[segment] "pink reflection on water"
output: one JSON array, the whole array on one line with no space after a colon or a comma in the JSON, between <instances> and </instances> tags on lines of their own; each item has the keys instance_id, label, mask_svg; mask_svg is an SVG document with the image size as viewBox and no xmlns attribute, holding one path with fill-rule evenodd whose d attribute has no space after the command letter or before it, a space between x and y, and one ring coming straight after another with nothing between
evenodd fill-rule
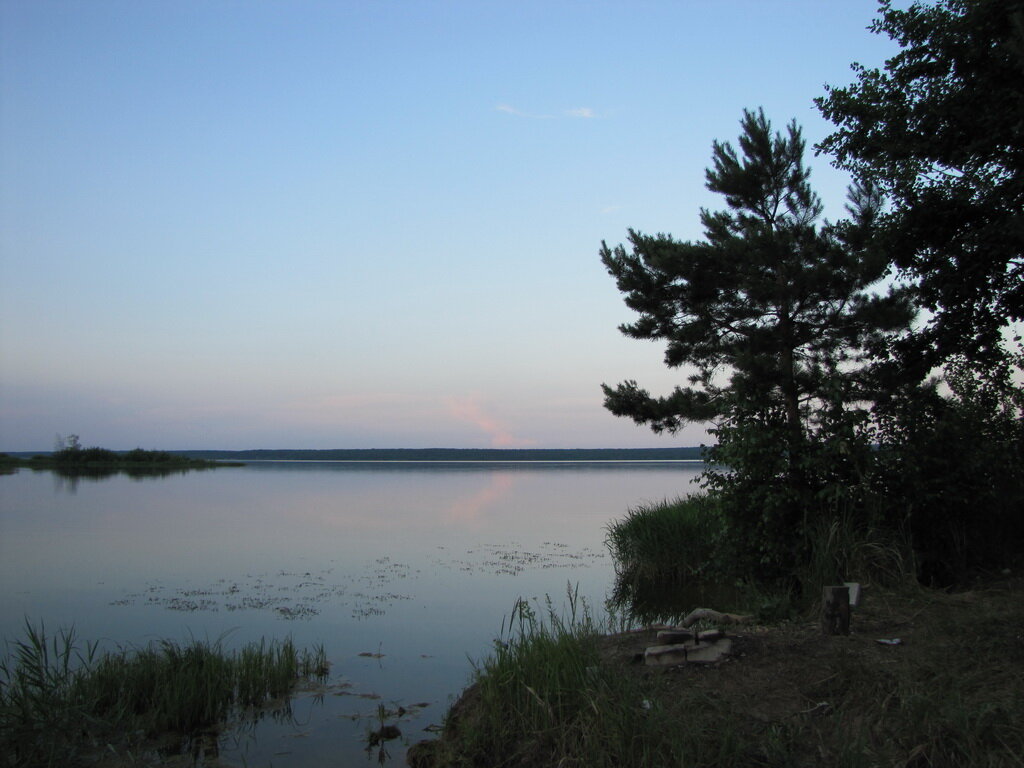
<instances>
[{"instance_id":1,"label":"pink reflection on water","mask_svg":"<svg viewBox=\"0 0 1024 768\"><path fill-rule=\"evenodd\" d=\"M482 512L508 494L514 483L512 474L505 472L496 472L491 475L487 486L468 497L455 501L444 512L443 519L444 523L480 523Z\"/></svg>"}]
</instances>

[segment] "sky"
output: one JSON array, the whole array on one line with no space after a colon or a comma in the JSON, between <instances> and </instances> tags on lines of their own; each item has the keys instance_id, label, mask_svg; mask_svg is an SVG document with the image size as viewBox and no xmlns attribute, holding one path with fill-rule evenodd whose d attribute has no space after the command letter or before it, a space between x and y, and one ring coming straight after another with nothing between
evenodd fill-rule
<instances>
[{"instance_id":1,"label":"sky","mask_svg":"<svg viewBox=\"0 0 1024 768\"><path fill-rule=\"evenodd\" d=\"M437 447L650 447L707 443L706 424L662 436L604 410L601 386L633 378L657 395L685 382L685 371L666 369L661 344L628 339L617 328L634 318L597 256L602 242L623 243L629 228L700 240L699 209L725 207L703 184L713 140L736 140L743 110L762 107L777 128L796 118L810 146L832 129L813 107L826 86L852 83L851 62L878 67L897 50L890 40L866 30L878 9L874 0L404 0L293 2L261 0L0 0L0 451L49 450L58 435L78 434L84 446L182 449ZM832 219L841 217L848 178L809 151L812 179Z\"/></svg>"}]
</instances>

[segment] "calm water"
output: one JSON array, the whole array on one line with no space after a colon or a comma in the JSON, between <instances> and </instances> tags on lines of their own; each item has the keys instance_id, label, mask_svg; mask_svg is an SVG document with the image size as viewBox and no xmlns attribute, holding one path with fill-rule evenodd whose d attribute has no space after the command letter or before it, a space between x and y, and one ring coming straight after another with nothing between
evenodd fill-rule
<instances>
[{"instance_id":1,"label":"calm water","mask_svg":"<svg viewBox=\"0 0 1024 768\"><path fill-rule=\"evenodd\" d=\"M150 479L110 478L72 482L49 473L25 470L0 478L0 636L19 637L26 617L49 628L73 625L81 638L142 645L152 639L219 638L231 647L257 639L293 637L298 645L323 644L332 663L331 689L323 696L299 696L290 722L262 721L254 730L224 737L220 758L232 765L290 767L359 765L378 758L362 749L366 732L377 725L378 705L412 711L398 723L404 740L388 744L391 765L404 765L405 745L431 736L424 729L441 722L448 705L470 680L472 661L484 658L518 596L563 604L569 583L599 612L613 584L613 567L603 543L606 524L640 504L688 494L701 467L687 463L451 464L272 462Z\"/></svg>"}]
</instances>

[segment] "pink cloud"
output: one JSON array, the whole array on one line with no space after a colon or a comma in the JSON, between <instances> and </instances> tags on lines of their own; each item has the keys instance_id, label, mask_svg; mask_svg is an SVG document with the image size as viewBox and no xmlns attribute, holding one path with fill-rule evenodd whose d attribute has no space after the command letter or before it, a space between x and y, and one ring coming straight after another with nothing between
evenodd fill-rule
<instances>
[{"instance_id":1,"label":"pink cloud","mask_svg":"<svg viewBox=\"0 0 1024 768\"><path fill-rule=\"evenodd\" d=\"M477 401L476 397L470 396L461 398L450 398L447 402L449 413L456 418L478 427L481 431L490 436L492 448L504 448L523 447L534 445L535 441L518 438L511 433L506 426L486 413Z\"/></svg>"}]
</instances>

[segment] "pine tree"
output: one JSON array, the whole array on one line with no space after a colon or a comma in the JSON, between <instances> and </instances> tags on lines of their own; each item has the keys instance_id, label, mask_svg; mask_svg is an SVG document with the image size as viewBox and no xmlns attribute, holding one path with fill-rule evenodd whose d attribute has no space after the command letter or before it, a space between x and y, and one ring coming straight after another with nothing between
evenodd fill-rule
<instances>
[{"instance_id":1,"label":"pine tree","mask_svg":"<svg viewBox=\"0 0 1024 768\"><path fill-rule=\"evenodd\" d=\"M744 111L737 151L730 143L714 142L712 164L706 173L706 186L725 197L726 210L700 212L706 238L699 242L680 242L665 234L650 236L629 230L630 251L602 243L601 259L639 319L619 329L632 338L665 341L665 364L690 370L688 384L657 398L631 380L612 387L603 384L606 408L659 431L673 432L688 422L715 421L718 440L715 456L729 468L712 472L711 485L768 494L776 503L764 504L745 536L765 535L764 526L791 526L806 495L817 483L809 444L828 442L850 427L851 419L873 397L867 372L873 355L908 326L913 314L905 291L877 289L889 269L889 259L870 248L868 233L880 209L880 198L869 185L851 188L848 219L835 224L821 221L822 203L809 184L810 171L804 163L805 143L795 122L776 134L762 111ZM772 507L783 511L772 521Z\"/></svg>"}]
</instances>

